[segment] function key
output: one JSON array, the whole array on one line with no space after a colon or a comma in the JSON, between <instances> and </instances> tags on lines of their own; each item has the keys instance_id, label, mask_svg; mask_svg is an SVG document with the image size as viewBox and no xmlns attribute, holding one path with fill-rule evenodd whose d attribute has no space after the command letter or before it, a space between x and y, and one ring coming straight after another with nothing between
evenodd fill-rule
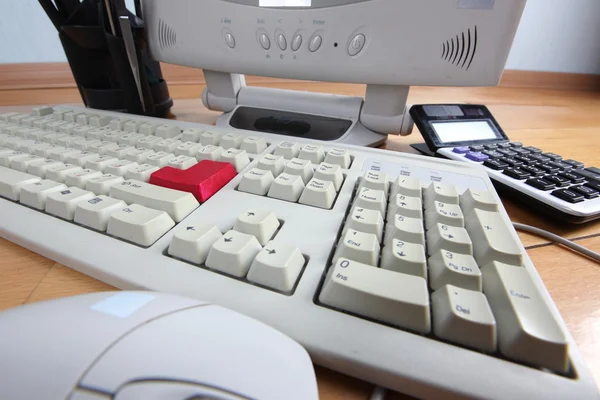
<instances>
[{"instance_id":1,"label":"function key","mask_svg":"<svg viewBox=\"0 0 600 400\"><path fill-rule=\"evenodd\" d=\"M541 154L533 154L529 156L530 158L535 160L539 162L545 163L551 161L552 161L552 159L544 156Z\"/></svg>"},{"instance_id":2,"label":"function key","mask_svg":"<svg viewBox=\"0 0 600 400\"><path fill-rule=\"evenodd\" d=\"M590 187L586 186L577 186L575 187L571 187L570 189L582 195L587 199L590 199L595 198L600 196L600 192Z\"/></svg>"},{"instance_id":3,"label":"function key","mask_svg":"<svg viewBox=\"0 0 600 400\"><path fill-rule=\"evenodd\" d=\"M470 148L466 146L461 146L463 147L457 147L453 149L453 152L457 154L465 154L469 152L470 150Z\"/></svg>"},{"instance_id":4,"label":"function key","mask_svg":"<svg viewBox=\"0 0 600 400\"><path fill-rule=\"evenodd\" d=\"M489 159L489 156L479 152L470 152L466 154L466 158L476 162L481 162L485 161Z\"/></svg>"},{"instance_id":5,"label":"function key","mask_svg":"<svg viewBox=\"0 0 600 400\"><path fill-rule=\"evenodd\" d=\"M525 166L521 167L521 169L529 173L533 176L541 176L545 175L545 171L540 168L537 167L532 165L527 165L529 166Z\"/></svg>"},{"instance_id":6,"label":"function key","mask_svg":"<svg viewBox=\"0 0 600 400\"><path fill-rule=\"evenodd\" d=\"M513 156L517 156L519 153L513 151L509 149L499 149L498 152L506 156L512 157Z\"/></svg>"},{"instance_id":7,"label":"function key","mask_svg":"<svg viewBox=\"0 0 600 400\"><path fill-rule=\"evenodd\" d=\"M529 147L524 147L524 149L529 151L530 153L537 154L542 153L542 150L538 148L531 146L527 146Z\"/></svg>"},{"instance_id":8,"label":"function key","mask_svg":"<svg viewBox=\"0 0 600 400\"><path fill-rule=\"evenodd\" d=\"M543 153L543 156L547 157L555 161L559 161L563 159L562 158L561 156L554 153L547 152L549 153Z\"/></svg>"},{"instance_id":9,"label":"function key","mask_svg":"<svg viewBox=\"0 0 600 400\"><path fill-rule=\"evenodd\" d=\"M488 150L496 150L498 147L498 145L494 143L492 144L487 144L483 145L484 148Z\"/></svg>"},{"instance_id":10,"label":"function key","mask_svg":"<svg viewBox=\"0 0 600 400\"><path fill-rule=\"evenodd\" d=\"M578 203L584 201L584 197L581 195L569 189L559 189L552 192L551 195L561 199L570 203Z\"/></svg>"},{"instance_id":11,"label":"function key","mask_svg":"<svg viewBox=\"0 0 600 400\"><path fill-rule=\"evenodd\" d=\"M574 174L571 172L564 172L560 174L557 175L567 179L568 179L573 183L581 183L586 180L585 179L579 176Z\"/></svg>"},{"instance_id":12,"label":"function key","mask_svg":"<svg viewBox=\"0 0 600 400\"><path fill-rule=\"evenodd\" d=\"M512 148L522 148L523 146L524 145L520 142L511 142L510 145Z\"/></svg>"},{"instance_id":13,"label":"function key","mask_svg":"<svg viewBox=\"0 0 600 400\"><path fill-rule=\"evenodd\" d=\"M558 187L562 187L567 186L570 184L570 180L560 176L556 175L551 175L544 177L544 179L550 182L555 184Z\"/></svg>"},{"instance_id":14,"label":"function key","mask_svg":"<svg viewBox=\"0 0 600 400\"><path fill-rule=\"evenodd\" d=\"M485 166L494 170L502 170L510 166L506 163L500 160L492 159L494 160L487 160L482 164Z\"/></svg>"},{"instance_id":15,"label":"function key","mask_svg":"<svg viewBox=\"0 0 600 400\"><path fill-rule=\"evenodd\" d=\"M563 162L572 166L575 168L582 168L585 166L584 163L582 163L578 161L570 159L566 160L563 160Z\"/></svg>"},{"instance_id":16,"label":"function key","mask_svg":"<svg viewBox=\"0 0 600 400\"><path fill-rule=\"evenodd\" d=\"M505 149L507 149L511 147L511 144L508 142L502 142L504 143L499 143L497 144L498 148Z\"/></svg>"},{"instance_id":17,"label":"function key","mask_svg":"<svg viewBox=\"0 0 600 400\"><path fill-rule=\"evenodd\" d=\"M469 149L473 152L482 152L484 149L484 147L480 145L473 145L475 146L470 146Z\"/></svg>"},{"instance_id":18,"label":"function key","mask_svg":"<svg viewBox=\"0 0 600 400\"><path fill-rule=\"evenodd\" d=\"M547 191L555 188L555 186L553 183L541 178L533 178L531 179L530 179L525 182L526 184L534 187L540 190Z\"/></svg>"},{"instance_id":19,"label":"function key","mask_svg":"<svg viewBox=\"0 0 600 400\"><path fill-rule=\"evenodd\" d=\"M530 177L531 175L530 173L519 168L508 168L503 171L504 174L514 179L520 180L524 180Z\"/></svg>"}]
</instances>

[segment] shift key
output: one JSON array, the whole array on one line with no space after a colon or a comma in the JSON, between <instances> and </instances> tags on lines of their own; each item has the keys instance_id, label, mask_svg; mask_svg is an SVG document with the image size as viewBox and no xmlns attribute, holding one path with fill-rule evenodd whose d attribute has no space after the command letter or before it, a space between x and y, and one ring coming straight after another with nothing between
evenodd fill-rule
<instances>
[{"instance_id":1,"label":"shift key","mask_svg":"<svg viewBox=\"0 0 600 400\"><path fill-rule=\"evenodd\" d=\"M497 322L498 344L501 353L511 359L533 365L537 367L549 369L559 373L565 373L569 370L568 349L568 343L564 333L530 277L526 268L494 262L483 267L483 292L486 296Z\"/></svg>"},{"instance_id":2,"label":"shift key","mask_svg":"<svg viewBox=\"0 0 600 400\"><path fill-rule=\"evenodd\" d=\"M157 210L165 211L177 223L179 222L200 205L191 193L184 192L154 185L145 182L134 180L126 180L118 184L113 185L110 189L109 193L109 197L125 201L128 204L137 204Z\"/></svg>"}]
</instances>

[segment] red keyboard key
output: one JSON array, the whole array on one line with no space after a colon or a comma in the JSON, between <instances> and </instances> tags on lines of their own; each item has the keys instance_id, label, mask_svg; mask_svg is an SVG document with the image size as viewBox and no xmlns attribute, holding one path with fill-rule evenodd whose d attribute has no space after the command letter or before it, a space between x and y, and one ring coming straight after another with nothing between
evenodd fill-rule
<instances>
[{"instance_id":1,"label":"red keyboard key","mask_svg":"<svg viewBox=\"0 0 600 400\"><path fill-rule=\"evenodd\" d=\"M232 164L224 162L219 162L208 160L204 160L185 170L181 170L173 167L164 167L155 172L150 176L149 183L155 185L182 191L192 193L199 202L205 202L219 190L236 176L236 171Z\"/></svg>"}]
</instances>

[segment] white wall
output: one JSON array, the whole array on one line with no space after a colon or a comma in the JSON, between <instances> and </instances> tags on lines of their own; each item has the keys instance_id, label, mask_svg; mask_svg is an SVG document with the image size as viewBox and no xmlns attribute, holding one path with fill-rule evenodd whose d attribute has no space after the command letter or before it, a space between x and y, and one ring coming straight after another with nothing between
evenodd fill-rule
<instances>
[{"instance_id":1,"label":"white wall","mask_svg":"<svg viewBox=\"0 0 600 400\"><path fill-rule=\"evenodd\" d=\"M529 0L507 65L507 69L513 69L600 74L600 0ZM55 30L36 0L0 0L0 63L51 62L66 61ZM22 29L23 25L29 28Z\"/></svg>"}]
</instances>

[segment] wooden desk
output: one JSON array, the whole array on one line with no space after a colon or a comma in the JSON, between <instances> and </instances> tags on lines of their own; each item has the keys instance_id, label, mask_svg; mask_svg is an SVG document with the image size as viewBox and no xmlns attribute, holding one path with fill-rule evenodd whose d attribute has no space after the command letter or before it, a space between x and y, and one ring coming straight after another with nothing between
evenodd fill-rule
<instances>
[{"instance_id":1,"label":"wooden desk","mask_svg":"<svg viewBox=\"0 0 600 400\"><path fill-rule=\"evenodd\" d=\"M517 140L600 167L600 93L506 88L416 88L411 91L409 104L465 102L487 104L512 140ZM565 320L598 384L600 387L600 266L590 260L562 247L528 234L520 233L521 238ZM0 309L51 298L112 289L107 285L6 241L0 239ZM509 199L504 199L504 203L513 221L525 223L543 228L572 239L590 248L600 252L600 221L580 226L569 226L538 215ZM367 399L372 385L322 368L316 367L321 399ZM176 100L173 111L178 119L213 124L218 114L205 109L198 97L203 87L199 85L173 86L171 91ZM62 89L55 91L32 91L10 92L10 96L17 96L20 104L37 102L54 104L61 102L79 102L76 89ZM298 82L276 84L282 88L361 95L365 92L363 86ZM390 150L414 153L409 144L423 141L416 130L411 137L390 137L385 147ZM0 102L8 103L0 91ZM8 107L0 107L0 113L8 111ZM28 110L30 107L12 107L17 109ZM404 398L397 394L394 398Z\"/></svg>"}]
</instances>

